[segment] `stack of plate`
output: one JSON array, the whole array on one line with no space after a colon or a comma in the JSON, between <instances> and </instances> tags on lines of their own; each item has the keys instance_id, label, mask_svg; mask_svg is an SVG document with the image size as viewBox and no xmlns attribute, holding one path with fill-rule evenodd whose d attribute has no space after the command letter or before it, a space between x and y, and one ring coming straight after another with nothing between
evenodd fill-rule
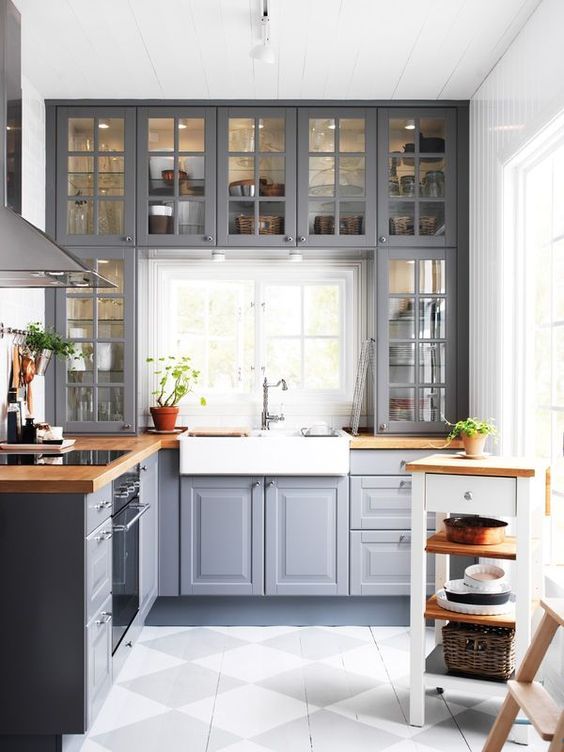
<instances>
[{"instance_id":1,"label":"stack of plate","mask_svg":"<svg viewBox=\"0 0 564 752\"><path fill-rule=\"evenodd\" d=\"M438 605L447 610L460 613L480 615L497 615L511 612L514 608L515 599L511 592L511 585L505 581L505 571L499 567L487 564L478 564L466 568L463 579L449 581L436 594Z\"/></svg>"}]
</instances>

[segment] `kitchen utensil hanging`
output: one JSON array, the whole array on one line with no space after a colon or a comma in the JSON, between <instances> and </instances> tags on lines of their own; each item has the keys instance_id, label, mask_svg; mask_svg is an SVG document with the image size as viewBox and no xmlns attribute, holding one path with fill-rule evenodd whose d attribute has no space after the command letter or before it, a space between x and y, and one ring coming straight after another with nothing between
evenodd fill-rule
<instances>
[{"instance_id":1,"label":"kitchen utensil hanging","mask_svg":"<svg viewBox=\"0 0 564 752\"><path fill-rule=\"evenodd\" d=\"M363 341L359 358L356 381L354 390L350 421L351 431L353 435L358 435L358 432L363 399L365 391L366 379L368 368L370 367L373 379L375 378L374 362L375 360L375 340L371 338Z\"/></svg>"}]
</instances>

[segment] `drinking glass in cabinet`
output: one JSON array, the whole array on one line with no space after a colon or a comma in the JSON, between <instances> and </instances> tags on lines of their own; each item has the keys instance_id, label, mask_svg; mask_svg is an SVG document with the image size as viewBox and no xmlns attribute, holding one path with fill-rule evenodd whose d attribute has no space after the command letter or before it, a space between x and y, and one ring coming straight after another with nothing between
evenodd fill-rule
<instances>
[{"instance_id":1,"label":"drinking glass in cabinet","mask_svg":"<svg viewBox=\"0 0 564 752\"><path fill-rule=\"evenodd\" d=\"M421 201L419 208L419 235L444 235L445 231L445 210L444 203L434 203Z\"/></svg>"},{"instance_id":2,"label":"drinking glass in cabinet","mask_svg":"<svg viewBox=\"0 0 564 752\"><path fill-rule=\"evenodd\" d=\"M415 261L408 259L391 259L389 262L389 292L393 294L415 293Z\"/></svg>"},{"instance_id":3,"label":"drinking glass in cabinet","mask_svg":"<svg viewBox=\"0 0 564 752\"><path fill-rule=\"evenodd\" d=\"M340 118L339 123L339 152L365 152L365 122L364 118Z\"/></svg>"},{"instance_id":4,"label":"drinking glass in cabinet","mask_svg":"<svg viewBox=\"0 0 564 752\"><path fill-rule=\"evenodd\" d=\"M400 298L393 298L389 299L389 335L390 339L413 339L415 336L415 302L414 298L402 297Z\"/></svg>"},{"instance_id":5,"label":"drinking glass in cabinet","mask_svg":"<svg viewBox=\"0 0 564 752\"><path fill-rule=\"evenodd\" d=\"M259 130L259 152L285 152L285 119L280 117L269 117L267 118L260 118L258 126Z\"/></svg>"},{"instance_id":6,"label":"drinking glass in cabinet","mask_svg":"<svg viewBox=\"0 0 564 752\"><path fill-rule=\"evenodd\" d=\"M310 118L309 123L309 152L335 152L335 136L336 124L335 119L331 118L315 119L317 118Z\"/></svg>"},{"instance_id":7,"label":"drinking glass in cabinet","mask_svg":"<svg viewBox=\"0 0 564 752\"><path fill-rule=\"evenodd\" d=\"M178 123L178 137L179 151L184 152L205 152L205 118L179 118Z\"/></svg>"},{"instance_id":8,"label":"drinking glass in cabinet","mask_svg":"<svg viewBox=\"0 0 564 752\"><path fill-rule=\"evenodd\" d=\"M363 196L365 192L365 157L341 157L339 161L339 190L341 197L358 196Z\"/></svg>"},{"instance_id":9,"label":"drinking glass in cabinet","mask_svg":"<svg viewBox=\"0 0 564 752\"><path fill-rule=\"evenodd\" d=\"M255 122L254 118L229 118L228 133L228 146L229 152L253 152L255 149Z\"/></svg>"},{"instance_id":10,"label":"drinking glass in cabinet","mask_svg":"<svg viewBox=\"0 0 564 752\"><path fill-rule=\"evenodd\" d=\"M308 223L309 229L309 234L318 235L335 235L335 206L334 202L309 201L309 219Z\"/></svg>"},{"instance_id":11,"label":"drinking glass in cabinet","mask_svg":"<svg viewBox=\"0 0 564 752\"><path fill-rule=\"evenodd\" d=\"M123 343L118 343L98 342L96 348L96 359L97 383L108 383L123 382L124 358L124 347Z\"/></svg>"},{"instance_id":12,"label":"drinking glass in cabinet","mask_svg":"<svg viewBox=\"0 0 564 752\"><path fill-rule=\"evenodd\" d=\"M67 413L69 422L81 422L94 420L94 396L92 387L67 387Z\"/></svg>"},{"instance_id":13,"label":"drinking glass in cabinet","mask_svg":"<svg viewBox=\"0 0 564 752\"><path fill-rule=\"evenodd\" d=\"M446 300L443 298L420 298L419 303L419 337L422 339L441 339L445 338L445 320Z\"/></svg>"},{"instance_id":14,"label":"drinking glass in cabinet","mask_svg":"<svg viewBox=\"0 0 564 752\"><path fill-rule=\"evenodd\" d=\"M98 338L123 338L124 334L124 302L123 298L109 297L97 297Z\"/></svg>"},{"instance_id":15,"label":"drinking glass in cabinet","mask_svg":"<svg viewBox=\"0 0 564 752\"><path fill-rule=\"evenodd\" d=\"M388 193L389 197L396 197L400 196L400 180L399 178L398 169L401 165L401 159L397 157L391 157L388 161Z\"/></svg>"},{"instance_id":16,"label":"drinking glass in cabinet","mask_svg":"<svg viewBox=\"0 0 564 752\"><path fill-rule=\"evenodd\" d=\"M259 204L258 235L279 235L284 233L285 217L285 203L278 201L261 201Z\"/></svg>"},{"instance_id":17,"label":"drinking glass in cabinet","mask_svg":"<svg viewBox=\"0 0 564 752\"><path fill-rule=\"evenodd\" d=\"M124 152L124 118L98 118L98 151L110 151Z\"/></svg>"},{"instance_id":18,"label":"drinking glass in cabinet","mask_svg":"<svg viewBox=\"0 0 564 752\"><path fill-rule=\"evenodd\" d=\"M98 235L123 235L124 231L124 202L120 200L100 200L98 204Z\"/></svg>"},{"instance_id":19,"label":"drinking glass in cabinet","mask_svg":"<svg viewBox=\"0 0 564 752\"><path fill-rule=\"evenodd\" d=\"M93 337L93 301L92 297L86 297L82 298L74 297L66 299L67 336L71 339L84 339Z\"/></svg>"},{"instance_id":20,"label":"drinking glass in cabinet","mask_svg":"<svg viewBox=\"0 0 564 752\"><path fill-rule=\"evenodd\" d=\"M261 156L259 159L259 195L264 196L284 196L285 192L285 158L278 156Z\"/></svg>"},{"instance_id":21,"label":"drinking glass in cabinet","mask_svg":"<svg viewBox=\"0 0 564 752\"><path fill-rule=\"evenodd\" d=\"M94 344L90 342L75 343L76 354L67 363L67 382L71 384L89 384L93 383L94 373Z\"/></svg>"},{"instance_id":22,"label":"drinking glass in cabinet","mask_svg":"<svg viewBox=\"0 0 564 752\"><path fill-rule=\"evenodd\" d=\"M229 157L228 162L228 170L229 192L230 196L255 196L256 191L255 180L255 161L254 157L247 157L240 156L236 157Z\"/></svg>"},{"instance_id":23,"label":"drinking glass in cabinet","mask_svg":"<svg viewBox=\"0 0 564 752\"><path fill-rule=\"evenodd\" d=\"M124 156L101 156L97 158L98 172L98 194L108 196L124 196Z\"/></svg>"},{"instance_id":24,"label":"drinking glass in cabinet","mask_svg":"<svg viewBox=\"0 0 564 752\"><path fill-rule=\"evenodd\" d=\"M202 156L179 156L178 162L179 168L178 174L179 186L179 195L184 195L203 196L205 193L205 158Z\"/></svg>"},{"instance_id":25,"label":"drinking glass in cabinet","mask_svg":"<svg viewBox=\"0 0 564 752\"><path fill-rule=\"evenodd\" d=\"M72 156L67 158L67 192L69 197L84 196L92 196L94 193L94 162L93 157L76 156Z\"/></svg>"},{"instance_id":26,"label":"drinking glass in cabinet","mask_svg":"<svg viewBox=\"0 0 564 752\"><path fill-rule=\"evenodd\" d=\"M397 153L414 151L415 139L416 122L414 118L391 118L389 122L389 153Z\"/></svg>"},{"instance_id":27,"label":"drinking glass in cabinet","mask_svg":"<svg viewBox=\"0 0 564 752\"><path fill-rule=\"evenodd\" d=\"M98 404L98 411L97 420L103 422L113 422L123 420L124 409L123 404L123 387L113 387L102 387L97 390Z\"/></svg>"},{"instance_id":28,"label":"drinking glass in cabinet","mask_svg":"<svg viewBox=\"0 0 564 752\"><path fill-rule=\"evenodd\" d=\"M443 422L445 414L445 388L432 387L428 388L423 388L419 389L419 420L426 422Z\"/></svg>"},{"instance_id":29,"label":"drinking glass in cabinet","mask_svg":"<svg viewBox=\"0 0 564 752\"><path fill-rule=\"evenodd\" d=\"M389 345L389 380L393 383L400 383L404 382L413 383L415 380L415 343L394 343Z\"/></svg>"},{"instance_id":30,"label":"drinking glass in cabinet","mask_svg":"<svg viewBox=\"0 0 564 752\"><path fill-rule=\"evenodd\" d=\"M390 201L389 232L390 235L414 235L415 221L415 203L410 201Z\"/></svg>"},{"instance_id":31,"label":"drinking glass in cabinet","mask_svg":"<svg viewBox=\"0 0 564 752\"><path fill-rule=\"evenodd\" d=\"M415 388L393 387L389 391L389 417L390 421L399 422L403 422L407 421L411 422L415 421Z\"/></svg>"},{"instance_id":32,"label":"drinking glass in cabinet","mask_svg":"<svg viewBox=\"0 0 564 752\"><path fill-rule=\"evenodd\" d=\"M158 196L160 195L173 196L175 188L175 181L174 158L162 156L151 156L149 159L149 183L148 187L149 195Z\"/></svg>"},{"instance_id":33,"label":"drinking glass in cabinet","mask_svg":"<svg viewBox=\"0 0 564 752\"><path fill-rule=\"evenodd\" d=\"M205 203L201 201L182 200L178 202L178 230L180 234L187 235L200 235L204 234L205 224Z\"/></svg>"},{"instance_id":34,"label":"drinking glass in cabinet","mask_svg":"<svg viewBox=\"0 0 564 752\"><path fill-rule=\"evenodd\" d=\"M445 343L434 342L432 343L419 343L419 382L429 384L445 383L446 375L446 347Z\"/></svg>"},{"instance_id":35,"label":"drinking glass in cabinet","mask_svg":"<svg viewBox=\"0 0 564 752\"><path fill-rule=\"evenodd\" d=\"M148 151L174 151L174 118L149 118L148 125Z\"/></svg>"},{"instance_id":36,"label":"drinking glass in cabinet","mask_svg":"<svg viewBox=\"0 0 564 752\"><path fill-rule=\"evenodd\" d=\"M309 195L313 197L320 196L335 196L335 157L309 157Z\"/></svg>"},{"instance_id":37,"label":"drinking glass in cabinet","mask_svg":"<svg viewBox=\"0 0 564 752\"><path fill-rule=\"evenodd\" d=\"M94 147L94 118L89 118L71 117L68 121L68 151L73 152L93 151Z\"/></svg>"},{"instance_id":38,"label":"drinking glass in cabinet","mask_svg":"<svg viewBox=\"0 0 564 752\"><path fill-rule=\"evenodd\" d=\"M420 187L422 196L432 198L444 198L445 194L445 159L421 158L419 163L420 177Z\"/></svg>"},{"instance_id":39,"label":"drinking glass in cabinet","mask_svg":"<svg viewBox=\"0 0 564 752\"><path fill-rule=\"evenodd\" d=\"M90 199L85 199L77 196L76 198L67 202L67 235L85 235L93 233L94 223L94 212L93 201Z\"/></svg>"},{"instance_id":40,"label":"drinking glass in cabinet","mask_svg":"<svg viewBox=\"0 0 564 752\"><path fill-rule=\"evenodd\" d=\"M428 259L419 261L419 292L423 293L444 294L446 290L445 261L440 259Z\"/></svg>"}]
</instances>

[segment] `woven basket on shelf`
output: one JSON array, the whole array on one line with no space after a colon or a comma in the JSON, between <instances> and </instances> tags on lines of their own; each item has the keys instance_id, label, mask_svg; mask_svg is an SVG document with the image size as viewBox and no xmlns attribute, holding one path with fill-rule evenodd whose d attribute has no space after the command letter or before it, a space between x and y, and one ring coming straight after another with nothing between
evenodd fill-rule
<instances>
[{"instance_id":1,"label":"woven basket on shelf","mask_svg":"<svg viewBox=\"0 0 564 752\"><path fill-rule=\"evenodd\" d=\"M352 215L350 216L341 216L339 220L339 235L361 235L363 232L363 215ZM335 234L335 219L333 215L316 215L314 219L314 234L327 235L331 235Z\"/></svg>"},{"instance_id":2,"label":"woven basket on shelf","mask_svg":"<svg viewBox=\"0 0 564 752\"><path fill-rule=\"evenodd\" d=\"M412 216L396 216L389 218L389 231L390 235L414 235L414 221Z\"/></svg>"},{"instance_id":3,"label":"woven basket on shelf","mask_svg":"<svg viewBox=\"0 0 564 752\"><path fill-rule=\"evenodd\" d=\"M262 235L266 234L271 235L278 235L283 234L284 220L283 216L267 215L260 215L258 218L258 233ZM255 234L256 228L255 217L247 215L240 215L235 218L235 226L237 234Z\"/></svg>"},{"instance_id":4,"label":"woven basket on shelf","mask_svg":"<svg viewBox=\"0 0 564 752\"><path fill-rule=\"evenodd\" d=\"M507 680L515 669L515 630L511 628L487 626L454 622L450 622L442 629L444 658L449 672L483 677L488 679Z\"/></svg>"},{"instance_id":5,"label":"woven basket on shelf","mask_svg":"<svg viewBox=\"0 0 564 752\"><path fill-rule=\"evenodd\" d=\"M335 220L333 215L316 215L314 219L314 235L333 235L335 230Z\"/></svg>"},{"instance_id":6,"label":"woven basket on shelf","mask_svg":"<svg viewBox=\"0 0 564 752\"><path fill-rule=\"evenodd\" d=\"M438 224L437 217L433 216L428 215L424 216L420 216L419 221L419 231L420 235L434 235L436 232Z\"/></svg>"}]
</instances>

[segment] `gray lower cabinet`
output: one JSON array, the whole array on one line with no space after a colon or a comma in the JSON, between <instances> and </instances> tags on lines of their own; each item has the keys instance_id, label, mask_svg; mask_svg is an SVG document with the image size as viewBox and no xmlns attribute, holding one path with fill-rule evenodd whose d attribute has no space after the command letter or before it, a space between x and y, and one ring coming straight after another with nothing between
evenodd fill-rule
<instances>
[{"instance_id":1,"label":"gray lower cabinet","mask_svg":"<svg viewBox=\"0 0 564 752\"><path fill-rule=\"evenodd\" d=\"M263 514L264 506L262 478L240 477L206 477L186 476L181 479L180 528L180 594L235 595L263 594Z\"/></svg>"},{"instance_id":2,"label":"gray lower cabinet","mask_svg":"<svg viewBox=\"0 0 564 752\"><path fill-rule=\"evenodd\" d=\"M280 477L266 480L266 595L347 595L349 591L348 582L348 477Z\"/></svg>"},{"instance_id":3,"label":"gray lower cabinet","mask_svg":"<svg viewBox=\"0 0 564 752\"><path fill-rule=\"evenodd\" d=\"M111 594L101 606L98 613L91 619L86 628L87 658L87 726L90 727L101 707L111 687L113 678L112 661Z\"/></svg>"},{"instance_id":4,"label":"gray lower cabinet","mask_svg":"<svg viewBox=\"0 0 564 752\"><path fill-rule=\"evenodd\" d=\"M110 518L86 538L86 616L87 622L98 612L111 591L112 583L112 524Z\"/></svg>"},{"instance_id":5,"label":"gray lower cabinet","mask_svg":"<svg viewBox=\"0 0 564 752\"><path fill-rule=\"evenodd\" d=\"M140 500L142 504L148 504L149 508L140 519L140 609L141 613L147 612L158 594L158 545L159 489L158 466L158 454L154 454L141 464L141 475Z\"/></svg>"},{"instance_id":6,"label":"gray lower cabinet","mask_svg":"<svg viewBox=\"0 0 564 752\"><path fill-rule=\"evenodd\" d=\"M386 530L350 531L350 595L387 596L410 595L410 560L411 538L410 529L402 530ZM434 587L434 569L428 566L428 588L431 593Z\"/></svg>"}]
</instances>

